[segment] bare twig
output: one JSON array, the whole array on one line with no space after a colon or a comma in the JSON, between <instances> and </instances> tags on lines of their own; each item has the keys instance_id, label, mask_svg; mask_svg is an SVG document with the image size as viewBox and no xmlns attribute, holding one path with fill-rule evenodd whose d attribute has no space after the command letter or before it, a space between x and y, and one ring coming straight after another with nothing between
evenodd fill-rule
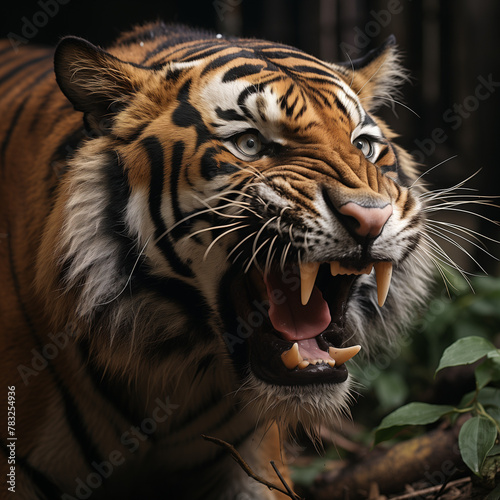
<instances>
[{"instance_id":1,"label":"bare twig","mask_svg":"<svg viewBox=\"0 0 500 500\"><path fill-rule=\"evenodd\" d=\"M277 467L274 462L275 461L269 461L278 477L287 491L292 500L300 500L300 499L291 489L279 471Z\"/></svg>"},{"instance_id":2,"label":"bare twig","mask_svg":"<svg viewBox=\"0 0 500 500\"><path fill-rule=\"evenodd\" d=\"M395 497L392 497L391 500L406 500L414 498L419 497L426 494L434 493L442 489L442 484L436 486L416 491ZM450 488L450 487L462 485L467 483L471 481L471 477L466 477L452 481L448 483L446 489ZM444 494L444 490L440 492Z\"/></svg>"},{"instance_id":3,"label":"bare twig","mask_svg":"<svg viewBox=\"0 0 500 500\"><path fill-rule=\"evenodd\" d=\"M286 490L270 482L254 473L251 468L241 456L234 446L218 438L212 437L213 436L202 435L202 438L224 448L229 452L231 456L247 475L256 481L271 489L276 490L288 496L293 500L302 500L290 488L278 470L273 461L270 462L276 473L286 489Z\"/></svg>"}]
</instances>

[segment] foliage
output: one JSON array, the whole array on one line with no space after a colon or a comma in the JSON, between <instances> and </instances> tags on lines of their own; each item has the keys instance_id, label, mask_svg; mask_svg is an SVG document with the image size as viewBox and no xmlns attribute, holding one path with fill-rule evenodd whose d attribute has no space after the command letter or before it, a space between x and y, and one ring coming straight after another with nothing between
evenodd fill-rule
<instances>
[{"instance_id":1,"label":"foliage","mask_svg":"<svg viewBox=\"0 0 500 500\"><path fill-rule=\"evenodd\" d=\"M482 358L482 362L475 368L476 390L464 396L461 402L457 407L419 403L411 403L400 408L385 418L376 430L375 443L391 438L402 426L411 425L422 425L431 423L446 415L453 419L454 415L466 413L472 417L464 423L459 433L459 448L463 459L466 464L475 474L482 476L482 469L486 458L493 449L496 440L500 433L500 389L487 386L492 382L500 381L500 350L487 340L481 337L474 336L460 339L447 348L443 354L436 372L448 367L475 363ZM494 453L500 450L495 449Z\"/></svg>"},{"instance_id":2,"label":"foliage","mask_svg":"<svg viewBox=\"0 0 500 500\"><path fill-rule=\"evenodd\" d=\"M402 336L385 352L379 355L375 354L369 364L362 363L358 366L349 368L355 380L360 384L362 396L353 410L355 420L371 427L375 426L382 416L411 400L427 400L429 390L435 383L434 373L444 350L454 342L468 336L476 336L491 340L500 333L500 278L480 277L473 279L470 287L463 279L451 274L448 278L451 284L447 289L437 283L426 311L417 320L410 335ZM376 419L363 421L366 415ZM475 388L472 383L468 390Z\"/></svg>"}]
</instances>

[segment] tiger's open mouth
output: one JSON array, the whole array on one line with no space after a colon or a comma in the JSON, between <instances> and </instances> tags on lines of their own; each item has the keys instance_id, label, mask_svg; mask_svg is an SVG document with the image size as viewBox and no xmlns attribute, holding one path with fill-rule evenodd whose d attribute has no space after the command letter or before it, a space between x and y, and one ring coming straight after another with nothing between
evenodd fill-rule
<instances>
[{"instance_id":1,"label":"tiger's open mouth","mask_svg":"<svg viewBox=\"0 0 500 500\"><path fill-rule=\"evenodd\" d=\"M329 263L304 263L299 266L288 265L284 269L274 268L264 274L255 268L250 272L249 287L253 307L257 306L262 319L257 322L255 309L248 313L247 322L241 321L252 332L248 336L247 355L251 369L255 376L269 383L281 385L300 385L316 383L342 383L347 379L348 373L345 363L359 352L362 346L350 345L345 328L346 311L353 284L363 274L370 274L373 270L376 275L379 306L384 304L390 285L393 264L386 262L376 262L360 267L346 266L337 261Z\"/></svg>"}]
</instances>

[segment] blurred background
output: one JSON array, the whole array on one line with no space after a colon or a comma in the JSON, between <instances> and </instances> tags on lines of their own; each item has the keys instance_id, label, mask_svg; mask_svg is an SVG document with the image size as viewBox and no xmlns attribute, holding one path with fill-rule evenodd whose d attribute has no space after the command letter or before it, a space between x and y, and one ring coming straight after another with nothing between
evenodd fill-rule
<instances>
[{"instance_id":1,"label":"blurred background","mask_svg":"<svg viewBox=\"0 0 500 500\"><path fill-rule=\"evenodd\" d=\"M500 194L500 167L496 148L500 146L500 119L495 115L500 106L500 2L493 0L251 0L171 0L134 2L66 0L34 0L4 3L0 18L1 35L10 39L15 48L32 43L55 45L62 36L71 34L83 37L105 47L122 31L135 24L158 19L200 27L230 35L264 38L292 45L328 61L342 61L360 56L394 33L404 57L404 65L411 71L412 83L405 85L403 104L382 111L383 116L400 135L399 143L409 150L422 165L422 172L440 164L423 178L434 188L447 188L480 171L467 185L482 194L492 196ZM483 219L469 216L463 212L448 214L451 222L467 226L494 239L500 239L500 228ZM490 274L500 275L500 268L495 260L484 256L477 248L459 240ZM465 254L446 247L456 261L469 271L476 272L479 266ZM498 210L475 206L473 210L493 219L500 219ZM488 244L491 253L500 254L499 245Z\"/></svg>"}]
</instances>

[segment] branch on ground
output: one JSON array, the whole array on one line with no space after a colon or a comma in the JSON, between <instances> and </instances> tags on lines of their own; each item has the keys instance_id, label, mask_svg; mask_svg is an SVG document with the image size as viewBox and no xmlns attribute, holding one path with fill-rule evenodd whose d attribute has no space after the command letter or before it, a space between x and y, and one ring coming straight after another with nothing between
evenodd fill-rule
<instances>
[{"instance_id":1,"label":"branch on ground","mask_svg":"<svg viewBox=\"0 0 500 500\"><path fill-rule=\"evenodd\" d=\"M466 469L461 459L457 444L458 428L438 429L419 437L397 444L386 450L376 449L369 453L362 459L338 469L323 473L316 481L312 491L312 497L316 500L336 500L366 498L372 483L377 483L381 491L387 494L404 490L405 485L424 479L435 485L445 482L456 475L458 469Z\"/></svg>"},{"instance_id":2,"label":"branch on ground","mask_svg":"<svg viewBox=\"0 0 500 500\"><path fill-rule=\"evenodd\" d=\"M241 456L234 446L220 439L210 436L202 435L202 438L226 449L235 461L249 477L269 488L280 492L288 496L293 500L303 500L294 493L279 472L273 461L271 464L283 485L285 489L278 486L255 474L251 468Z\"/></svg>"}]
</instances>

